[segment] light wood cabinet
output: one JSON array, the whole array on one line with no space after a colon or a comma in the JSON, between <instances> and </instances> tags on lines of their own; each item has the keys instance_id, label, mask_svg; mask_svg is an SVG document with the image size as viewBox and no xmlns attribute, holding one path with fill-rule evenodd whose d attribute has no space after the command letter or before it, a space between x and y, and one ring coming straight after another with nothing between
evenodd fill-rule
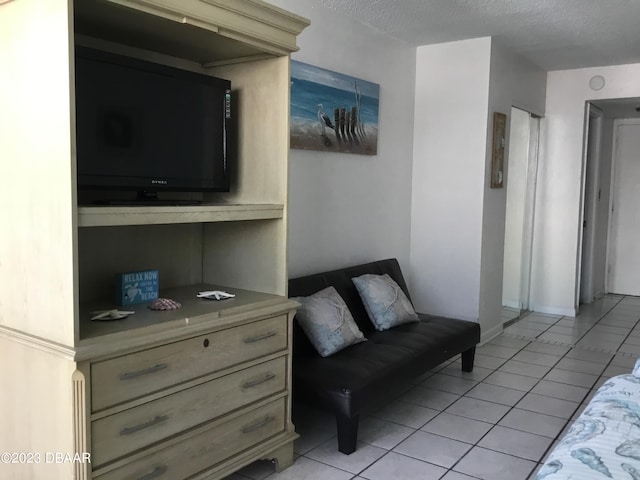
<instances>
[{"instance_id":1,"label":"light wood cabinet","mask_svg":"<svg viewBox=\"0 0 640 480\"><path fill-rule=\"evenodd\" d=\"M276 307L287 313L272 315L265 312L256 318L257 309L238 315L222 329L126 354L88 360L85 368L90 371L91 394L89 435L91 439L92 478L99 479L110 472L130 469L139 470L144 464L159 451L169 449L181 439L187 441L192 430L202 430L204 435L212 435L207 431L214 428L218 435L226 435L225 426L231 418L238 419L234 424L244 423L234 441L245 462L249 458L274 458L281 468L289 465L291 458L287 452L296 436L290 421L290 326L293 304L282 300ZM155 473L157 479L177 479L172 472L178 467L165 460L162 465L167 471ZM284 414L273 415L267 411L271 401L279 398L278 409L284 407ZM210 321L202 323L201 328L221 327L220 322ZM205 465L229 473L233 470L211 462ZM271 446L267 451L256 439L269 439ZM237 466L237 458L224 458ZM205 460L193 458L200 464Z\"/></svg>"},{"instance_id":2,"label":"light wood cabinet","mask_svg":"<svg viewBox=\"0 0 640 480\"><path fill-rule=\"evenodd\" d=\"M234 456L248 446L262 444L267 448L275 448L271 438L283 431L286 423L286 408L284 399L277 399L268 403L257 405L254 409L225 417L225 421L205 429L198 429L191 431L178 443L173 442L135 462L120 466L98 477L102 480L149 479L167 478L171 479L184 478L201 480L219 477L215 467L210 471L205 473L202 469Z\"/></svg>"},{"instance_id":3,"label":"light wood cabinet","mask_svg":"<svg viewBox=\"0 0 640 480\"><path fill-rule=\"evenodd\" d=\"M296 38L309 21L259 0L17 0L0 3L0 160L2 219L0 249L0 452L31 453L31 462L0 463L1 479L218 479L259 458L275 458L280 469L292 462L292 443L296 436L291 420L291 324L296 304L286 298L289 54L297 49ZM237 168L230 193L204 194L199 206L90 206L76 187L74 71L74 47L76 43L231 79L238 121ZM182 302L182 309L158 313L141 304L127 320L92 323L89 311L113 306L113 278L117 272L158 268L162 295ZM235 299L217 302L195 298L199 290L216 288L236 293Z\"/></svg>"},{"instance_id":4,"label":"light wood cabinet","mask_svg":"<svg viewBox=\"0 0 640 480\"><path fill-rule=\"evenodd\" d=\"M269 355L273 353L286 350L288 346L288 320L286 314L257 322L250 323L137 352L102 361L92 362L91 366L92 384L92 408L93 412L151 393L155 390L161 389Z\"/></svg>"},{"instance_id":5,"label":"light wood cabinet","mask_svg":"<svg viewBox=\"0 0 640 480\"><path fill-rule=\"evenodd\" d=\"M102 465L189 429L208 422L239 408L243 408L265 398L286 391L286 366L284 356L221 377L95 420L91 423L92 437L92 462L95 469Z\"/></svg>"}]
</instances>

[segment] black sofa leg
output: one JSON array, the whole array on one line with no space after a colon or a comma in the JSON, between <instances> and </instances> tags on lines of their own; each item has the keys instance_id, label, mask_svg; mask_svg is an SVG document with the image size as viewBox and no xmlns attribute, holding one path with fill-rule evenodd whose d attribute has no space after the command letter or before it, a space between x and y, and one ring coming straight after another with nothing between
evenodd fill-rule
<instances>
[{"instance_id":1,"label":"black sofa leg","mask_svg":"<svg viewBox=\"0 0 640 480\"><path fill-rule=\"evenodd\" d=\"M474 360L476 347L473 347L462 353L462 371L467 372L472 372L473 370Z\"/></svg>"},{"instance_id":2,"label":"black sofa leg","mask_svg":"<svg viewBox=\"0 0 640 480\"><path fill-rule=\"evenodd\" d=\"M359 416L357 415L353 417L347 417L340 415L336 415L338 439L338 448L340 452L348 455L352 453L356 450L357 437L359 420Z\"/></svg>"}]
</instances>

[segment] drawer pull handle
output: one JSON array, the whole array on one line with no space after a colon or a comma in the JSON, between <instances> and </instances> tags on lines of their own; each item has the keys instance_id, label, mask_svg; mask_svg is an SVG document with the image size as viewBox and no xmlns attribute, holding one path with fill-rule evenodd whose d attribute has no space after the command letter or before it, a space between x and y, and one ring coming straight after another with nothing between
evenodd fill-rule
<instances>
[{"instance_id":1,"label":"drawer pull handle","mask_svg":"<svg viewBox=\"0 0 640 480\"><path fill-rule=\"evenodd\" d=\"M253 343L272 337L277 335L277 332L273 331L261 335L244 339L244 343Z\"/></svg>"},{"instance_id":2,"label":"drawer pull handle","mask_svg":"<svg viewBox=\"0 0 640 480\"><path fill-rule=\"evenodd\" d=\"M127 372L120 375L120 380L127 380L154 373L168 368L168 364L163 363L152 366L146 369L141 370L132 372Z\"/></svg>"},{"instance_id":3,"label":"drawer pull handle","mask_svg":"<svg viewBox=\"0 0 640 480\"><path fill-rule=\"evenodd\" d=\"M246 427L242 429L242 433L246 434L258 429L266 425L275 420L275 417L272 416L268 416L252 425Z\"/></svg>"},{"instance_id":4,"label":"drawer pull handle","mask_svg":"<svg viewBox=\"0 0 640 480\"><path fill-rule=\"evenodd\" d=\"M147 474L137 478L139 479L137 480L151 480L167 473L167 469L168 468L163 465L159 465L161 466L154 468L152 472L147 473Z\"/></svg>"},{"instance_id":5,"label":"drawer pull handle","mask_svg":"<svg viewBox=\"0 0 640 480\"><path fill-rule=\"evenodd\" d=\"M263 378L247 382L242 385L242 389L247 389L255 387L263 383L267 382L276 378L276 374L268 374L263 377Z\"/></svg>"},{"instance_id":6,"label":"drawer pull handle","mask_svg":"<svg viewBox=\"0 0 640 480\"><path fill-rule=\"evenodd\" d=\"M148 422L131 427L126 427L120 431L120 436L130 435L132 434L159 424L166 421L169 418L166 414L161 416L157 416Z\"/></svg>"},{"instance_id":7,"label":"drawer pull handle","mask_svg":"<svg viewBox=\"0 0 640 480\"><path fill-rule=\"evenodd\" d=\"M167 467L163 465L156 467L153 471L138 478L138 480L151 480L159 477L165 473L167 472Z\"/></svg>"}]
</instances>

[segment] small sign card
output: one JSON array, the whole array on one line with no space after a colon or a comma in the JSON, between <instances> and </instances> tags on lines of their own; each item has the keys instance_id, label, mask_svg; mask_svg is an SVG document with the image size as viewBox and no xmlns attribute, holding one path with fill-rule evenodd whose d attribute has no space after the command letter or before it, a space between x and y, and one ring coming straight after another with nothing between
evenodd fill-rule
<instances>
[{"instance_id":1,"label":"small sign card","mask_svg":"<svg viewBox=\"0 0 640 480\"><path fill-rule=\"evenodd\" d=\"M158 298L158 293L159 279L158 270L150 270L134 272L124 273L117 275L117 305L122 306L150 302Z\"/></svg>"}]
</instances>

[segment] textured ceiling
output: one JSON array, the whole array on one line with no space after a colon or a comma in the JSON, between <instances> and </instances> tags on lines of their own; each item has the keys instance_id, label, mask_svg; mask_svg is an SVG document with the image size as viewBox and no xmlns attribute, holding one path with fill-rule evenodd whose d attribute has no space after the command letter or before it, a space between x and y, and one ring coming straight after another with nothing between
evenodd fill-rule
<instances>
[{"instance_id":1,"label":"textured ceiling","mask_svg":"<svg viewBox=\"0 0 640 480\"><path fill-rule=\"evenodd\" d=\"M315 0L321 5L415 46L446 42L479 37L491 36L547 71L554 70L633 63L640 63L640 0Z\"/></svg>"}]
</instances>

